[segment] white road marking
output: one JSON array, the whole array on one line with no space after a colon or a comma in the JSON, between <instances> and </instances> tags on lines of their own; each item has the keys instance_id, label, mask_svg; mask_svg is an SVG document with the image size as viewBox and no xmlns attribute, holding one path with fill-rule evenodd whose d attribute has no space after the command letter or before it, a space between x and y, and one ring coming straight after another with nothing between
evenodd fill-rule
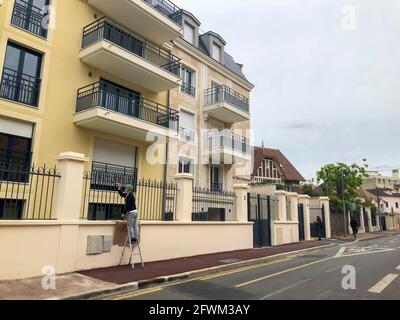
<instances>
[{"instance_id":1,"label":"white road marking","mask_svg":"<svg viewBox=\"0 0 400 320\"><path fill-rule=\"evenodd\" d=\"M400 270L400 264L396 269L396 270Z\"/></svg>"},{"instance_id":2,"label":"white road marking","mask_svg":"<svg viewBox=\"0 0 400 320\"><path fill-rule=\"evenodd\" d=\"M379 294L395 280L399 275L395 274L389 274L385 277L379 282L374 286L368 290L368 292L373 293Z\"/></svg>"},{"instance_id":3,"label":"white road marking","mask_svg":"<svg viewBox=\"0 0 400 320\"><path fill-rule=\"evenodd\" d=\"M312 280L310 278L306 278L308 279L305 279L289 286L282 288L276 291L261 298L258 300L265 300L273 296L280 294L296 287L300 285L308 282Z\"/></svg>"},{"instance_id":4,"label":"white road marking","mask_svg":"<svg viewBox=\"0 0 400 320\"><path fill-rule=\"evenodd\" d=\"M342 249L341 247L337 253L336 252L335 258L343 256L344 251L345 253L346 247L342 247Z\"/></svg>"}]
</instances>

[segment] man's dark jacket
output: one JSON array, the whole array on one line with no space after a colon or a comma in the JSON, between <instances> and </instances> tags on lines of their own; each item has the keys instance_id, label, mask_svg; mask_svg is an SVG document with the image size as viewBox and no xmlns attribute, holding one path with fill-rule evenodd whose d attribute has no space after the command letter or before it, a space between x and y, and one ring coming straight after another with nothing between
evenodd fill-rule
<instances>
[{"instance_id":1,"label":"man's dark jacket","mask_svg":"<svg viewBox=\"0 0 400 320\"><path fill-rule=\"evenodd\" d=\"M128 214L128 213L137 209L136 204L136 200L134 195L132 192L128 193L125 192L121 190L118 190L119 193L121 197L125 198L125 205L123 210L123 214Z\"/></svg>"}]
</instances>

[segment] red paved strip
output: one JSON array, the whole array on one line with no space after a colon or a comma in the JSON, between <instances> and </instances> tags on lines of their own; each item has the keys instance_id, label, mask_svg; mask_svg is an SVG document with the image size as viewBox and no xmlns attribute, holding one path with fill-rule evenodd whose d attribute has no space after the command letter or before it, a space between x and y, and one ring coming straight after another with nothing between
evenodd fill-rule
<instances>
[{"instance_id":1,"label":"red paved strip","mask_svg":"<svg viewBox=\"0 0 400 320\"><path fill-rule=\"evenodd\" d=\"M144 270L138 265L136 269L132 270L130 266L123 266L95 269L81 272L79 273L96 279L117 284L122 284L172 275L224 265L227 265L221 260L236 259L243 261L266 257L278 254L316 247L327 244L324 242L314 241L312 242L305 242L261 249L254 249L213 254L184 258L162 261L146 263Z\"/></svg>"}]
</instances>

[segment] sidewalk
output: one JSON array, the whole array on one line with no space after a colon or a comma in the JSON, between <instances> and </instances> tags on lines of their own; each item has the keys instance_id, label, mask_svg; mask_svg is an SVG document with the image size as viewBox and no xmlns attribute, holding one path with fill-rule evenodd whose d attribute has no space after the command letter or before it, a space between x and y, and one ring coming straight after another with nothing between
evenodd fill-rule
<instances>
[{"instance_id":1,"label":"sidewalk","mask_svg":"<svg viewBox=\"0 0 400 320\"><path fill-rule=\"evenodd\" d=\"M42 278L37 278L8 281L0 281L0 300L61 299L69 297L83 298L116 292L132 291L160 283L197 276L205 275L216 272L229 270L256 263L256 259L271 260L281 258L286 255L297 254L302 251L314 250L331 244L327 241L311 241L282 246L221 253L164 261L145 263L145 270L138 265L134 271L130 266L122 266L98 269L57 276L57 290L43 290L42 285Z\"/></svg>"},{"instance_id":2,"label":"sidewalk","mask_svg":"<svg viewBox=\"0 0 400 320\"><path fill-rule=\"evenodd\" d=\"M369 233L364 233L358 234L357 239L354 238L353 235L348 235L347 237L341 236L333 236L333 239L337 239L338 240L352 242L356 240L361 241L367 241L369 240L381 238L393 235L399 234L399 232L389 231L383 231L379 232Z\"/></svg>"}]
</instances>

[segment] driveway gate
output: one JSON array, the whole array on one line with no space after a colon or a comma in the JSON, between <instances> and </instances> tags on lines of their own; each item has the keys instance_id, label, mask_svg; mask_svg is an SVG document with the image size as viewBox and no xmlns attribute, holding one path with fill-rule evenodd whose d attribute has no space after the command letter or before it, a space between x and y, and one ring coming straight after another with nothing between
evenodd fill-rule
<instances>
[{"instance_id":1,"label":"driveway gate","mask_svg":"<svg viewBox=\"0 0 400 320\"><path fill-rule=\"evenodd\" d=\"M326 238L326 234L325 217L325 206L324 208L323 204L321 208L314 208L310 207L310 217L311 237L315 237L314 238L318 237L318 232L316 224L317 219L318 215L321 218L322 222L322 227L321 234L322 238Z\"/></svg>"},{"instance_id":2,"label":"driveway gate","mask_svg":"<svg viewBox=\"0 0 400 320\"><path fill-rule=\"evenodd\" d=\"M298 210L299 228L299 240L301 241L305 241L305 231L304 214L304 206L303 204L299 204L298 206Z\"/></svg>"},{"instance_id":3,"label":"driveway gate","mask_svg":"<svg viewBox=\"0 0 400 320\"><path fill-rule=\"evenodd\" d=\"M259 194L254 194L248 193L248 217L250 222L254 222L253 230L253 234L254 246L259 248L269 246L271 246L271 200L270 196Z\"/></svg>"}]
</instances>

